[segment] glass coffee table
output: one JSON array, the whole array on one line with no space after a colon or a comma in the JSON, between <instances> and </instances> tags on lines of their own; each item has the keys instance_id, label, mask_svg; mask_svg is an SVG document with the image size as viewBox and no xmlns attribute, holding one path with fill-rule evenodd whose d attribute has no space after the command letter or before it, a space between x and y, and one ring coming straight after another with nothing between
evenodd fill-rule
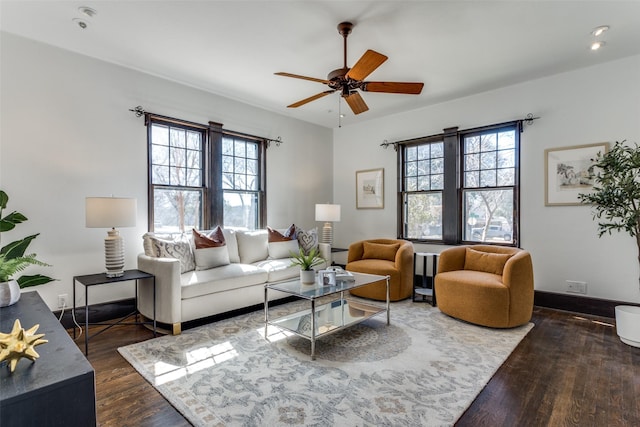
<instances>
[{"instance_id":1,"label":"glass coffee table","mask_svg":"<svg viewBox=\"0 0 640 427\"><path fill-rule=\"evenodd\" d=\"M386 313L387 326L390 324L389 283L390 276L356 273L351 273L354 280L336 280L336 285L325 285L316 283L311 285L303 284L298 280L287 281L265 285L264 309L265 313L265 338L268 339L268 326L272 325L296 335L311 340L311 359L315 361L315 344L317 339L361 322L381 313ZM310 309L306 309L274 319L269 318L268 293L271 291L278 291L310 301ZM382 307L369 302L345 298L345 293L352 289L368 285L382 280L386 281L386 305ZM331 301L321 304L317 304L320 298ZM331 296L339 296L340 297L332 300Z\"/></svg>"}]
</instances>

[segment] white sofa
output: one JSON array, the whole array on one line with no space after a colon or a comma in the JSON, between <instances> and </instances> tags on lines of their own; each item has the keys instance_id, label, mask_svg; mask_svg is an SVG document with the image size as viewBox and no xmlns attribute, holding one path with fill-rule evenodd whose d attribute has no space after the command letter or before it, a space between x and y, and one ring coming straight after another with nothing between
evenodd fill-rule
<instances>
[{"instance_id":1,"label":"white sofa","mask_svg":"<svg viewBox=\"0 0 640 427\"><path fill-rule=\"evenodd\" d=\"M318 246L326 260L331 246L317 243L317 231L313 229L307 232L298 228L296 238L289 242L269 242L267 230L240 231L227 229L222 230L229 263L203 269L194 263L198 259L191 235L174 238L148 233L143 236L145 252L138 255L138 269L154 275L156 284L156 321L171 325L171 333L180 335L183 322L189 321L263 303L265 284L299 277L300 267L291 265L289 250L297 251L300 246L306 250ZM153 286L139 286L138 309L147 318L153 318ZM269 300L279 299L289 295L277 292L269 292ZM324 264L316 268L326 268Z\"/></svg>"}]
</instances>

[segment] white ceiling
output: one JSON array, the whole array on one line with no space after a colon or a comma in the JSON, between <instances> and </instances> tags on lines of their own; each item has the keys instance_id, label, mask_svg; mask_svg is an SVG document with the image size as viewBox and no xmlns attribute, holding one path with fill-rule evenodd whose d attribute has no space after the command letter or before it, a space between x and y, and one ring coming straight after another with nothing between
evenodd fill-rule
<instances>
[{"instance_id":1,"label":"white ceiling","mask_svg":"<svg viewBox=\"0 0 640 427\"><path fill-rule=\"evenodd\" d=\"M370 110L355 117L342 100L343 126L525 81L640 53L640 1L595 1L583 0L561 1L455 1L247 1L243 0L215 1L123 1L62 1L0 0L0 29L86 55L146 72L309 122L332 128L338 125L339 97L337 93L295 109L287 109L286 105L328 89L319 83L277 76L272 73L281 71L324 79L328 72L343 65L342 38L335 27L343 20L356 24L348 40L348 66L352 66L368 48L390 57L366 80L385 81L422 81L425 85L421 95L362 93ZM596 52L589 51L592 28L606 24L612 28L602 36L608 45ZM77 9L87 5L98 12L90 19ZM72 22L72 18L84 18L89 26L84 30Z\"/></svg>"}]
</instances>

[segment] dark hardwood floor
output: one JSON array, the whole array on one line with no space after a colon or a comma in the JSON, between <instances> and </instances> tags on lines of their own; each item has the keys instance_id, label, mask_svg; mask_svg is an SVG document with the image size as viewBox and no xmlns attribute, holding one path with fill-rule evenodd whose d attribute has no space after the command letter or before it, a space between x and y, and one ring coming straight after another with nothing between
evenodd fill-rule
<instances>
[{"instance_id":1,"label":"dark hardwood floor","mask_svg":"<svg viewBox=\"0 0 640 427\"><path fill-rule=\"evenodd\" d=\"M640 349L622 344L616 334L613 319L589 316L549 309L535 307L532 321L536 325L519 345L455 425L465 426L640 426ZM141 326L117 326L90 341L88 358L96 372L96 383L98 422L100 426L186 426L191 425L118 354L117 347L152 338L152 332ZM80 348L84 350L84 337L77 339Z\"/></svg>"}]
</instances>

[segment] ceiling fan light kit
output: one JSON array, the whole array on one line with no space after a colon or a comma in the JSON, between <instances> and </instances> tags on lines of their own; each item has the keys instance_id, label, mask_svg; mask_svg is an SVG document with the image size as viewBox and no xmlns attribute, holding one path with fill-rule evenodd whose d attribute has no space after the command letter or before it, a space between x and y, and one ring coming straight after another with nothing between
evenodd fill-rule
<instances>
[{"instance_id":1,"label":"ceiling fan light kit","mask_svg":"<svg viewBox=\"0 0 640 427\"><path fill-rule=\"evenodd\" d=\"M327 85L330 89L288 105L287 108L296 108L338 91L351 109L355 115L366 112L369 108L358 91L417 95L421 93L424 84L416 82L368 82L363 80L387 60L387 56L372 50L367 50L352 68L347 67L347 37L352 32L353 24L349 22L343 22L338 25L338 31L343 37L343 67L332 71L328 75L326 80L278 71L276 75L322 83Z\"/></svg>"}]
</instances>

